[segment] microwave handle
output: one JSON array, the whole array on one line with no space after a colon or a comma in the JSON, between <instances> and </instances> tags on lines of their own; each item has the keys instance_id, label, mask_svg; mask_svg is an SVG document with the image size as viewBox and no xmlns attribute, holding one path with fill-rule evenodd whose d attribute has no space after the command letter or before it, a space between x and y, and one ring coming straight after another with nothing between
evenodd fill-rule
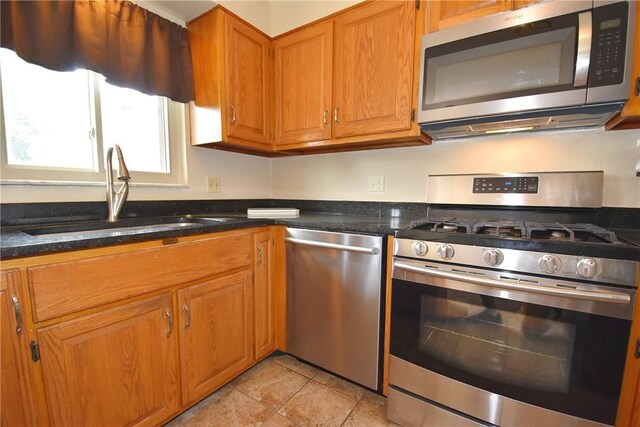
<instances>
[{"instance_id":1,"label":"microwave handle","mask_svg":"<svg viewBox=\"0 0 640 427\"><path fill-rule=\"evenodd\" d=\"M590 11L578 14L578 42L576 58L576 62L574 82L574 87L579 87L586 86L587 82L591 56L592 28L592 12Z\"/></svg>"}]
</instances>

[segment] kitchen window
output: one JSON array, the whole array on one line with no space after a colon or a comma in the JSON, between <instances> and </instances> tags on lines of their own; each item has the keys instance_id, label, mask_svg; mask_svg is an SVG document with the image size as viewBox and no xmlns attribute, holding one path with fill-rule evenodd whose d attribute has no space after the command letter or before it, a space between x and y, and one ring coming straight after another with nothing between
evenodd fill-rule
<instances>
[{"instance_id":1,"label":"kitchen window","mask_svg":"<svg viewBox=\"0 0 640 427\"><path fill-rule=\"evenodd\" d=\"M185 184L184 150L186 137L186 106L163 97L143 94L134 90L111 85L99 74L84 70L69 72L52 71L23 61L12 50L0 49L0 132L2 155L1 170L2 184L79 184L104 183L104 160L107 149L117 143L121 147L132 176L132 184Z\"/></svg>"}]
</instances>

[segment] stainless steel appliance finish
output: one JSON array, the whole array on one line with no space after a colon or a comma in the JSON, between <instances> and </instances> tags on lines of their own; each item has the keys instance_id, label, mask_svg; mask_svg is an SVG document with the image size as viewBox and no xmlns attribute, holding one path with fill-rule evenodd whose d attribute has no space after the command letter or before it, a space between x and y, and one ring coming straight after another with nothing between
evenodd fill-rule
<instances>
[{"instance_id":1,"label":"stainless steel appliance finish","mask_svg":"<svg viewBox=\"0 0 640 427\"><path fill-rule=\"evenodd\" d=\"M614 424L620 392L637 289L640 247L596 225L577 221L601 205L603 172L539 173L430 176L427 199L430 203L429 217L413 222L411 228L397 231L393 250L388 418L407 427L427 425L540 425L593 426ZM578 222L559 223L558 218ZM402 413L409 409L414 412L409 416Z\"/></svg>"},{"instance_id":2,"label":"stainless steel appliance finish","mask_svg":"<svg viewBox=\"0 0 640 427\"><path fill-rule=\"evenodd\" d=\"M427 284L436 287L472 292L477 295L487 295L551 307L555 307L631 320L636 293L635 289L622 289L532 276L490 271L468 267L462 268L455 266L396 259L393 265L393 277L410 282ZM635 272L630 278L635 278Z\"/></svg>"},{"instance_id":3,"label":"stainless steel appliance finish","mask_svg":"<svg viewBox=\"0 0 640 427\"><path fill-rule=\"evenodd\" d=\"M372 389L379 389L380 322L381 308L382 237L287 228L286 238L287 256L287 351L293 355Z\"/></svg>"},{"instance_id":4,"label":"stainless steel appliance finish","mask_svg":"<svg viewBox=\"0 0 640 427\"><path fill-rule=\"evenodd\" d=\"M584 171L582 172L549 172L527 173L479 174L438 175L429 175L427 181L427 204L452 204L513 206L570 207L593 208L602 206L603 183L604 173L600 171ZM526 183L526 178L534 178L532 186L533 190L526 192L519 192L516 184L519 179ZM502 182L512 184L499 187L490 181L501 178L507 180ZM478 185L480 190L487 190L479 192L474 191Z\"/></svg>"},{"instance_id":5,"label":"stainless steel appliance finish","mask_svg":"<svg viewBox=\"0 0 640 427\"><path fill-rule=\"evenodd\" d=\"M450 420L458 420L459 424L453 422L452 425L488 425L485 423L502 426L543 426L588 427L604 426L603 424L551 411L483 390L429 371L391 355L389 359L390 368L394 373L393 383L396 387L390 386L388 399L389 419L396 420L404 426L427 426L450 425ZM402 409L406 404L405 399L411 396L399 390L406 390L422 397L425 399L414 399L413 406L419 411L428 413L438 411L430 417L429 423L411 421L402 423ZM456 408L466 414L475 414L477 418L454 414L434 405L435 400L440 405Z\"/></svg>"},{"instance_id":6,"label":"stainless steel appliance finish","mask_svg":"<svg viewBox=\"0 0 640 427\"><path fill-rule=\"evenodd\" d=\"M597 267L596 274L589 278L591 283L611 284L635 288L637 281L637 261L558 254L548 254L544 252L529 251L513 249L495 249L479 245L445 244L453 249L454 253L452 259L457 264L484 267L492 267L484 259L487 252L493 250L501 254L503 260L499 265L500 270L496 272L490 270L483 273L474 273L473 277L494 277L499 280L507 280L504 271L512 273L549 274L547 270L547 257L551 257L556 266L552 273L553 283L559 282L563 279L576 280L584 280L580 273L584 274L578 267L583 260L590 259ZM394 256L412 258L417 260L412 264L426 266L425 261L442 261L442 257L437 253L437 249L445 245L438 242L428 242L404 238L396 240L394 247ZM426 254L418 255L414 249L417 245L426 245ZM535 284L543 283L545 278L531 278L524 283ZM435 264L435 268L429 264L426 271L436 271L441 264ZM578 284L571 287L563 286L564 289L578 289ZM401 261L403 265L410 261Z\"/></svg>"},{"instance_id":7,"label":"stainless steel appliance finish","mask_svg":"<svg viewBox=\"0 0 640 427\"><path fill-rule=\"evenodd\" d=\"M636 2L617 2L627 7L619 7L610 1L561 1L541 4L484 18L423 36L422 45L418 120L423 130L435 139L441 139L525 130L557 129L591 126L601 126L620 110L628 95L632 60ZM486 73L468 72L470 67Z\"/></svg>"}]
</instances>

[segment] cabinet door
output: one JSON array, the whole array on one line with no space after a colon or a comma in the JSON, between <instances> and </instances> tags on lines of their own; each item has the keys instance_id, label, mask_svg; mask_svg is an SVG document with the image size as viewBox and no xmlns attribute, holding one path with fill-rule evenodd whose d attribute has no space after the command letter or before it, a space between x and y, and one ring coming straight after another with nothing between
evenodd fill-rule
<instances>
[{"instance_id":1,"label":"cabinet door","mask_svg":"<svg viewBox=\"0 0 640 427\"><path fill-rule=\"evenodd\" d=\"M333 21L328 21L297 31L274 41L275 61L276 145L325 140L331 139L331 110Z\"/></svg>"},{"instance_id":2,"label":"cabinet door","mask_svg":"<svg viewBox=\"0 0 640 427\"><path fill-rule=\"evenodd\" d=\"M250 272L246 270L191 286L178 292L178 298L180 314L180 342L183 401L184 405L198 400L225 383L250 365L253 358L253 338L252 334L253 324Z\"/></svg>"},{"instance_id":3,"label":"cabinet door","mask_svg":"<svg viewBox=\"0 0 640 427\"><path fill-rule=\"evenodd\" d=\"M413 95L414 34L415 16L414 2L404 1L381 1L369 4L338 16L335 21L334 66L334 137L344 137L403 130L409 129L411 124L411 108Z\"/></svg>"},{"instance_id":4,"label":"cabinet door","mask_svg":"<svg viewBox=\"0 0 640 427\"><path fill-rule=\"evenodd\" d=\"M434 0L426 2L426 28L427 32L432 32L441 30L456 25L472 21L481 17L512 9L512 0L463 0L459 1L449 0Z\"/></svg>"},{"instance_id":5,"label":"cabinet door","mask_svg":"<svg viewBox=\"0 0 640 427\"><path fill-rule=\"evenodd\" d=\"M254 235L254 287L255 323L254 329L255 333L255 356L256 360L261 359L275 350L275 335L274 324L275 320L274 311L274 290L273 283L274 261L274 249L272 236L271 232L261 232Z\"/></svg>"},{"instance_id":6,"label":"cabinet door","mask_svg":"<svg viewBox=\"0 0 640 427\"><path fill-rule=\"evenodd\" d=\"M271 62L269 57L271 45L270 39L249 26L226 13L225 20L226 35L225 40L226 87L228 100L227 112L228 136L244 140L270 145L269 106L270 94Z\"/></svg>"},{"instance_id":7,"label":"cabinet door","mask_svg":"<svg viewBox=\"0 0 640 427\"><path fill-rule=\"evenodd\" d=\"M0 273L0 320L1 328L0 332L1 340L0 363L1 367L0 378L0 425L5 426L39 426L45 424L46 415L36 400L38 395L35 377L36 363L31 359L30 348L30 332L26 323L25 302L22 296L18 270L14 270Z\"/></svg>"},{"instance_id":8,"label":"cabinet door","mask_svg":"<svg viewBox=\"0 0 640 427\"><path fill-rule=\"evenodd\" d=\"M88 315L39 330L44 379L51 424L59 426L102 425L120 426L127 425L157 425L178 411L179 406L177 378L176 341L174 333L172 299L170 295L162 295L123 306Z\"/></svg>"}]
</instances>

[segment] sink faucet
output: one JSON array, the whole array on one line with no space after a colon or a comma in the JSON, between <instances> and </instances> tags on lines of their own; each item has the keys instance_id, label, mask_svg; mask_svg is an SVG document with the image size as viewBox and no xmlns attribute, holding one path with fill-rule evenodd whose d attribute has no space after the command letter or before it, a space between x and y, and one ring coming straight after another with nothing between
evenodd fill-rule
<instances>
[{"instance_id":1,"label":"sink faucet","mask_svg":"<svg viewBox=\"0 0 640 427\"><path fill-rule=\"evenodd\" d=\"M119 164L118 171L118 175L117 179L124 182L118 191L115 190L113 184L113 172L112 161L113 147L109 148L106 155L106 170L107 192L108 214L108 222L114 222L118 220L118 216L127 197L128 193L128 184L131 177L124 161L122 152L119 146L116 143L115 147L117 154Z\"/></svg>"}]
</instances>

